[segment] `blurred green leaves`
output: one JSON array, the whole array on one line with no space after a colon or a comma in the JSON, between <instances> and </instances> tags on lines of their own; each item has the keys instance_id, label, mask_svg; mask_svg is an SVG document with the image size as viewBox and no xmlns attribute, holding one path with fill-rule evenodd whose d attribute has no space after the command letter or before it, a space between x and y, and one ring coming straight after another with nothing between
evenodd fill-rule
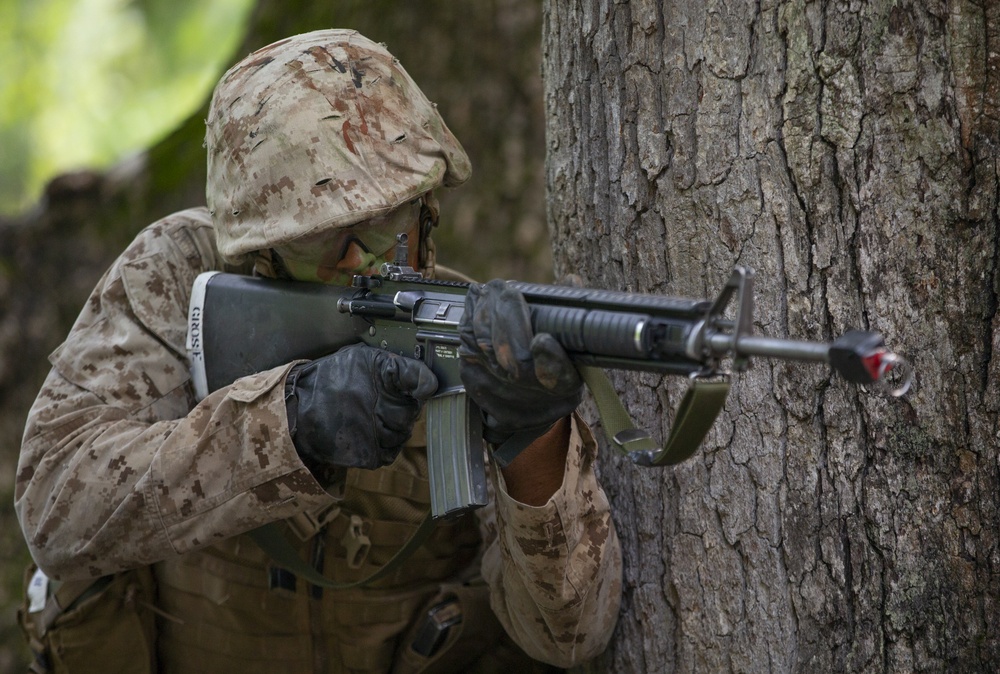
<instances>
[{"instance_id":1,"label":"blurred green leaves","mask_svg":"<svg viewBox=\"0 0 1000 674\"><path fill-rule=\"evenodd\" d=\"M235 57L234 51L242 38L253 0L0 0L0 212L13 213L35 202L45 182L58 173L79 168L103 168L158 141L200 106L223 70Z\"/></svg>"}]
</instances>

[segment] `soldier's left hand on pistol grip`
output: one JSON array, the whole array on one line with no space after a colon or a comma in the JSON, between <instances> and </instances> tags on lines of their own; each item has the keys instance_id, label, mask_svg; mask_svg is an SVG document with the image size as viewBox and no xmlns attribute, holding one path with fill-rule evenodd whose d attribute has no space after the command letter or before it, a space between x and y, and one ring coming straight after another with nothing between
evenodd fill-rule
<instances>
[{"instance_id":1,"label":"soldier's left hand on pistol grip","mask_svg":"<svg viewBox=\"0 0 1000 674\"><path fill-rule=\"evenodd\" d=\"M286 404L290 432L297 451L309 469L336 467L355 467L373 469L392 463L409 437L424 401L434 393L438 386L437 379L431 370L420 361L361 344L355 344L313 361L295 366L286 379Z\"/></svg>"},{"instance_id":2,"label":"soldier's left hand on pistol grip","mask_svg":"<svg viewBox=\"0 0 1000 674\"><path fill-rule=\"evenodd\" d=\"M471 286L466 298L465 309L460 326L460 376L468 393L484 412L484 435L487 441L500 445L516 433L537 431L536 437L541 435L558 420L572 413L582 398L582 380L563 348L549 333L533 333L529 308L522 294L501 280L492 280L488 284Z\"/></svg>"}]
</instances>

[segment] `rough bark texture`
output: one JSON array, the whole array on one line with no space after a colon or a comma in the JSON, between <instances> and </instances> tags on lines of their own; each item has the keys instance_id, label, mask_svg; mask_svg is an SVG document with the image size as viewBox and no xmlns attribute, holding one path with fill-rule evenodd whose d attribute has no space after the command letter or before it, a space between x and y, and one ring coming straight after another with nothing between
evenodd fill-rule
<instances>
[{"instance_id":1,"label":"rough bark texture","mask_svg":"<svg viewBox=\"0 0 1000 674\"><path fill-rule=\"evenodd\" d=\"M441 112L472 158L475 175L464 188L442 194L442 225L437 236L440 260L481 277L501 276L548 281L552 269L544 227L542 166L543 158L542 90L539 76L541 11L539 0L494 0L469 7L446 0L404 4L389 0L353 0L334 3L302 2L298 0L259 0L245 41L232 60L286 35L327 27L354 27L373 39L385 41ZM25 671L26 653L13 619L20 600L22 570L29 560L13 511L13 474L26 413L48 369L46 357L64 337L100 274L142 227L175 210L204 202L205 161L202 143L207 105L148 153L104 173L84 171L53 180L38 207L16 217L0 217L0 673Z\"/></svg>"},{"instance_id":2,"label":"rough bark texture","mask_svg":"<svg viewBox=\"0 0 1000 674\"><path fill-rule=\"evenodd\" d=\"M736 263L757 269L757 332L826 340L851 327L878 330L917 366L917 387L900 402L869 394L830 377L824 368L759 362L736 382L725 412L700 454L676 469L642 470L605 451L602 470L626 553L626 597L614 642L599 669L620 672L827 672L998 671L1000 662L997 518L1000 324L997 316L1000 128L1000 4L984 1L701 0L609 2L549 0L544 11L543 62L547 119L547 186L556 275L576 271L589 286L712 298ZM647 375L618 375L613 377L639 422L664 436L684 383Z\"/></svg>"}]
</instances>

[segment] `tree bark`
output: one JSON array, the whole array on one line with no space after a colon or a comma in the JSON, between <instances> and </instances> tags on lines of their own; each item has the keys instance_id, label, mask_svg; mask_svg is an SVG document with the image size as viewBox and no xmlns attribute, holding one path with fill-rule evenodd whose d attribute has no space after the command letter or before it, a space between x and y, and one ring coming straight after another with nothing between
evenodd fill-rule
<instances>
[{"instance_id":1,"label":"tree bark","mask_svg":"<svg viewBox=\"0 0 1000 674\"><path fill-rule=\"evenodd\" d=\"M877 330L917 368L916 387L902 400L888 399L843 383L821 368L761 361L737 379L725 410L699 454L676 469L642 469L603 449L601 474L611 499L626 558L625 601L613 643L598 670L654 672L997 671L1000 667L997 524L1000 325L997 318L1000 157L1000 4L969 0L844 2L704 0L563 3L550 0L544 6L543 71L546 107L548 212L556 275L576 271L588 286L713 298L737 263L757 269L755 329L765 335L828 340L852 328ZM616 374L613 378L639 423L665 436L684 383L649 375Z\"/></svg>"}]
</instances>

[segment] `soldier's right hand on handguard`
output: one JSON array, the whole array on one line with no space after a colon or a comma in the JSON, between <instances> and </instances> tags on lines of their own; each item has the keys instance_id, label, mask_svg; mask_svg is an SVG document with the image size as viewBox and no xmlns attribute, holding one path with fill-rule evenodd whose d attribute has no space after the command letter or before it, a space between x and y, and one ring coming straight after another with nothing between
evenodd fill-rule
<instances>
[{"instance_id":1,"label":"soldier's right hand on handguard","mask_svg":"<svg viewBox=\"0 0 1000 674\"><path fill-rule=\"evenodd\" d=\"M362 344L355 344L313 361L295 366L286 378L286 406L290 431L294 446L309 469L325 467L355 467L373 469L392 463L409 437L424 401L436 391L438 383L432 371L421 362Z\"/></svg>"}]
</instances>

